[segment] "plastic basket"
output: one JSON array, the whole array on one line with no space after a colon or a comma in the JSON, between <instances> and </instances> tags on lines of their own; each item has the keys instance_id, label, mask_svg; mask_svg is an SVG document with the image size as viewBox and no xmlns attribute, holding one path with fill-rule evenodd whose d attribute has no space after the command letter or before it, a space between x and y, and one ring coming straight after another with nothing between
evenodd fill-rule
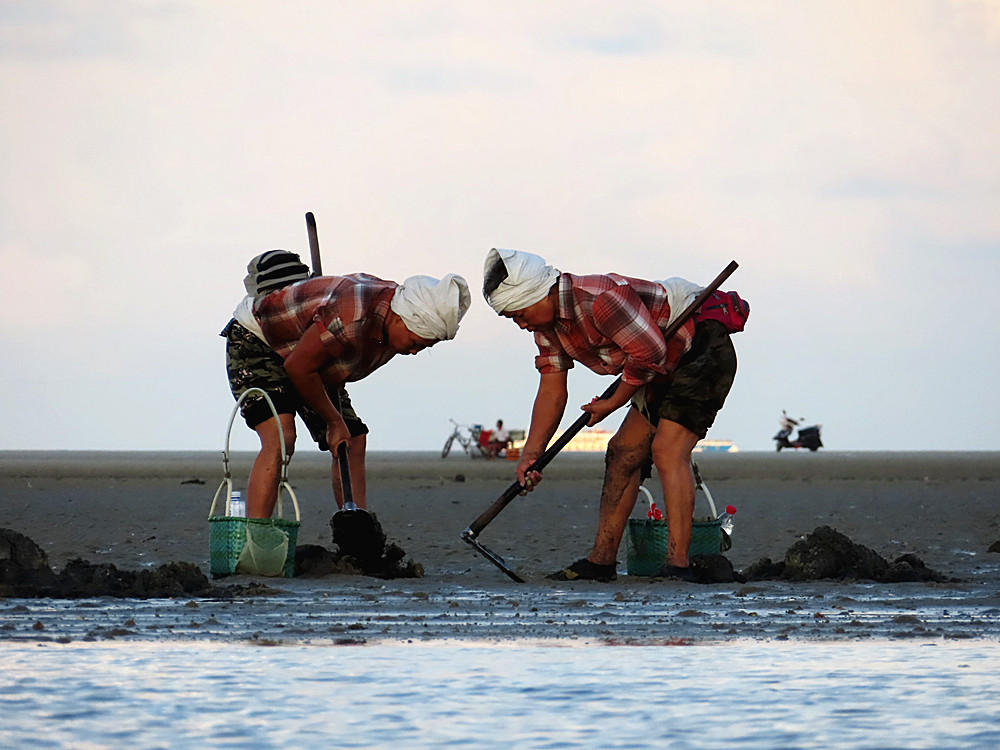
<instances>
[{"instance_id":1,"label":"plastic basket","mask_svg":"<svg viewBox=\"0 0 1000 750\"><path fill-rule=\"evenodd\" d=\"M248 525L272 525L288 535L288 550L282 570L282 576L290 578L294 576L295 552L300 522L279 518L264 519L222 516L210 516L208 520L210 525L210 571L212 576L217 578L235 574L237 565L246 543Z\"/></svg>"},{"instance_id":2,"label":"plastic basket","mask_svg":"<svg viewBox=\"0 0 1000 750\"><path fill-rule=\"evenodd\" d=\"M627 551L626 566L629 575L646 576L655 576L666 561L669 529L666 520L629 518L627 529ZM723 534L720 521L692 522L691 542L689 546L689 556L721 554L723 541Z\"/></svg>"},{"instance_id":3,"label":"plastic basket","mask_svg":"<svg viewBox=\"0 0 1000 750\"><path fill-rule=\"evenodd\" d=\"M278 415L272 401L266 392L258 388L251 388L241 394L230 416L223 453L224 476L213 497L208 516L209 530L210 574L216 578L234 574L247 540L248 527L252 525L271 526L280 530L288 537L287 553L279 575L293 578L298 530L300 526L300 511L296 496L287 478L287 473L290 456L286 451L283 434L279 429L279 441L283 458L276 508L277 516L267 519L230 516L230 499L232 495L232 478L229 463L229 443L233 422L241 404L246 397L254 393L263 395L278 423ZM293 503L295 520L283 518L283 494L287 494ZM225 498L222 509L224 515L215 515L215 509L221 497Z\"/></svg>"},{"instance_id":4,"label":"plastic basket","mask_svg":"<svg viewBox=\"0 0 1000 750\"><path fill-rule=\"evenodd\" d=\"M645 576L655 576L666 562L669 530L667 521L644 518L629 518L626 531L627 554L626 559L626 567L628 575ZM723 551L724 539L721 521L716 520L693 521L691 539L688 550L689 556L719 554ZM698 488L702 490L711 509L712 519L718 517L712 496L699 479ZM639 487L651 502L652 496L645 487Z\"/></svg>"}]
</instances>

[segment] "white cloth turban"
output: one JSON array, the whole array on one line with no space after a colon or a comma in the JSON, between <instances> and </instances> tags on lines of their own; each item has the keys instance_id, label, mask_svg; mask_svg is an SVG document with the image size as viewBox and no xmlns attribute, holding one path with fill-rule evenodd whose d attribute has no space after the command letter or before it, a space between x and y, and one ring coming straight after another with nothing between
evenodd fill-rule
<instances>
[{"instance_id":1,"label":"white cloth turban","mask_svg":"<svg viewBox=\"0 0 1000 750\"><path fill-rule=\"evenodd\" d=\"M408 278L398 287L390 303L391 310L401 317L408 330L423 338L433 340L449 340L455 337L460 321L470 306L471 297L468 285L464 278L455 274L447 274L440 281L432 277L420 275Z\"/></svg>"},{"instance_id":2,"label":"white cloth turban","mask_svg":"<svg viewBox=\"0 0 1000 750\"><path fill-rule=\"evenodd\" d=\"M520 310L536 303L545 298L549 290L560 274L559 270L547 264L540 256L526 252L507 249L491 249L487 255L484 267L484 278L488 278L497 264L501 263L506 267L507 276L492 293L484 294L488 303L498 313Z\"/></svg>"}]
</instances>

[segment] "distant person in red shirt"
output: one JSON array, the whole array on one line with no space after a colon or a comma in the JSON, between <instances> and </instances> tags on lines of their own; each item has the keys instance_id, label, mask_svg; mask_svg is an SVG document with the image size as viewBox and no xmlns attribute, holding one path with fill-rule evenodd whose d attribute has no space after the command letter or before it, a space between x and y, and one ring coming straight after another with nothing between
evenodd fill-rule
<instances>
[{"instance_id":1,"label":"distant person in red shirt","mask_svg":"<svg viewBox=\"0 0 1000 750\"><path fill-rule=\"evenodd\" d=\"M613 274L579 276L558 271L536 254L494 249L488 253L484 268L484 297L496 312L532 332L539 352L534 361L540 376L529 431L516 468L517 480L530 489L542 479L538 472L527 472L529 465L543 452L560 424L567 401L567 372L578 361L597 373L623 376L613 396L582 405L591 427L628 402L633 403L619 429L608 444L596 539L588 555L548 577L558 580L615 580L617 551L650 456L663 486L669 531L668 553L659 575L694 581L688 558L695 493L690 456L698 440L706 436L733 383L738 361L726 327L716 321L690 319L667 341L662 332L702 289L680 278L652 281Z\"/></svg>"}]
</instances>

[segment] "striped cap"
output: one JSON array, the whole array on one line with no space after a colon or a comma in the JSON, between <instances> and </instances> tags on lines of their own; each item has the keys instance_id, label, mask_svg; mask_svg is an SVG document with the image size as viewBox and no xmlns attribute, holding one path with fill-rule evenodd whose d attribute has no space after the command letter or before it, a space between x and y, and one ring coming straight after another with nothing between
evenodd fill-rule
<instances>
[{"instance_id":1,"label":"striped cap","mask_svg":"<svg viewBox=\"0 0 1000 750\"><path fill-rule=\"evenodd\" d=\"M298 254L283 250L273 250L260 254L251 260L247 267L248 274L244 279L244 284L248 294L256 298L277 290L296 282L310 278L309 267L302 263Z\"/></svg>"}]
</instances>

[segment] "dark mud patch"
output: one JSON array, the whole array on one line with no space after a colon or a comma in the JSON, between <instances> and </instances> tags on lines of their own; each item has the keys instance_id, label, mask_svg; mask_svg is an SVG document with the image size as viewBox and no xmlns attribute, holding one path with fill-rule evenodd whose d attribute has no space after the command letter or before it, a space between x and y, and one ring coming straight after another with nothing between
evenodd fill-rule
<instances>
[{"instance_id":1,"label":"dark mud patch","mask_svg":"<svg viewBox=\"0 0 1000 750\"><path fill-rule=\"evenodd\" d=\"M130 598L169 598L181 596L228 597L250 593L258 595L268 593L268 587L256 585L215 587L196 565L186 562L171 562L149 570L122 570L109 563L95 564L78 558L71 561L58 573L49 567L46 554L35 542L26 536L10 529L0 529L0 597L36 598L45 597L67 599L105 597Z\"/></svg>"},{"instance_id":2,"label":"dark mud patch","mask_svg":"<svg viewBox=\"0 0 1000 750\"><path fill-rule=\"evenodd\" d=\"M171 562L149 570L122 570L109 563L95 564L79 558L72 560L58 573L50 567L45 552L30 538L13 530L0 528L0 597L73 599L105 597L126 598L173 598L183 596L222 598L251 595L258 596L274 594L276 590L261 584L214 586L195 564L187 562Z\"/></svg>"},{"instance_id":3,"label":"dark mud patch","mask_svg":"<svg viewBox=\"0 0 1000 750\"><path fill-rule=\"evenodd\" d=\"M401 546L389 539L375 514L361 511L342 511L335 514L330 521L333 542L336 547L336 552L317 545L304 545L296 549L296 576L313 577L335 574L361 574L385 579L406 578L418 578L423 576L423 566L409 559L404 562L407 553Z\"/></svg>"},{"instance_id":4,"label":"dark mud patch","mask_svg":"<svg viewBox=\"0 0 1000 750\"><path fill-rule=\"evenodd\" d=\"M385 545L380 555L361 558L328 549L319 545L300 545L296 548L295 577L316 578L332 575L366 575L384 579L407 578L422 578L424 572L421 564L408 560L404 563L405 552L400 546L390 542Z\"/></svg>"},{"instance_id":5,"label":"dark mud patch","mask_svg":"<svg viewBox=\"0 0 1000 750\"><path fill-rule=\"evenodd\" d=\"M788 548L782 561L775 563L769 558L760 559L741 572L746 581L766 580L801 581L828 580L869 580L882 583L915 582L956 582L957 580L930 569L915 555L905 554L890 562L873 550L854 542L845 535L828 526L821 526Z\"/></svg>"}]
</instances>

